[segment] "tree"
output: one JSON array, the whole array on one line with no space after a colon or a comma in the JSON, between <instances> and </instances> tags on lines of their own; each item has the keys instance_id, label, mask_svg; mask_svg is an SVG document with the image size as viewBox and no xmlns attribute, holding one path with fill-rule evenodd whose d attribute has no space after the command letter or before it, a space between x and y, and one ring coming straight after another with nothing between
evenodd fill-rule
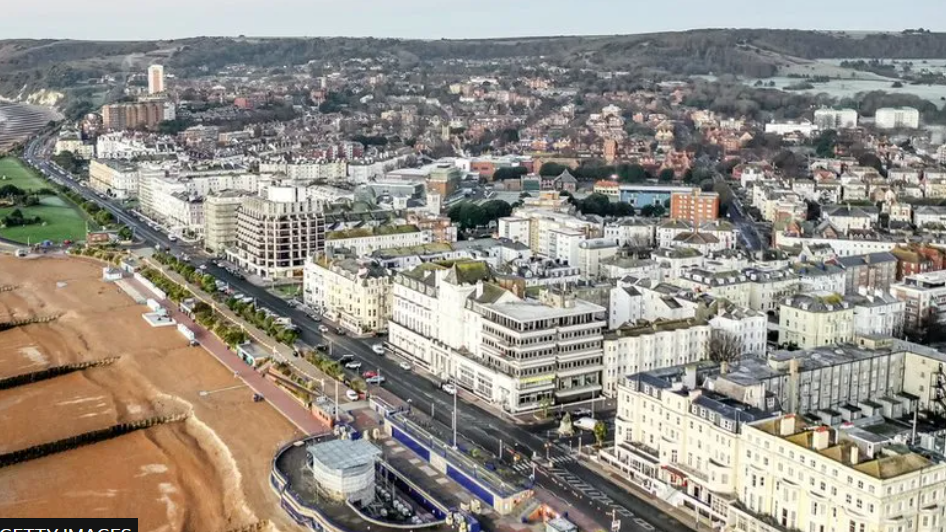
<instances>
[{"instance_id":1,"label":"tree","mask_svg":"<svg viewBox=\"0 0 946 532\"><path fill-rule=\"evenodd\" d=\"M712 332L709 347L709 356L710 360L720 363L730 363L742 356L743 352L743 344L737 336L727 331L715 329Z\"/></svg>"},{"instance_id":2,"label":"tree","mask_svg":"<svg viewBox=\"0 0 946 532\"><path fill-rule=\"evenodd\" d=\"M503 217L509 217L512 213L512 208L510 204L502 200L491 200L484 203L480 206L484 212L485 219L487 224L492 221L496 220Z\"/></svg>"},{"instance_id":3,"label":"tree","mask_svg":"<svg viewBox=\"0 0 946 532\"><path fill-rule=\"evenodd\" d=\"M491 178L495 181L502 181L510 179L518 179L528 174L528 168L521 166L516 166L514 167L503 167L496 170Z\"/></svg>"},{"instance_id":4,"label":"tree","mask_svg":"<svg viewBox=\"0 0 946 532\"><path fill-rule=\"evenodd\" d=\"M607 429L606 425L603 420L599 420L595 423L593 431L596 441L598 447L602 446L607 435Z\"/></svg>"},{"instance_id":5,"label":"tree","mask_svg":"<svg viewBox=\"0 0 946 532\"><path fill-rule=\"evenodd\" d=\"M133 237L133 233L132 229L127 226L123 226L118 233L119 239L123 241L130 241Z\"/></svg>"},{"instance_id":6,"label":"tree","mask_svg":"<svg viewBox=\"0 0 946 532\"><path fill-rule=\"evenodd\" d=\"M561 174L566 170L568 170L567 166L558 163L552 162L545 162L542 166L539 172L540 176L557 176Z\"/></svg>"},{"instance_id":7,"label":"tree","mask_svg":"<svg viewBox=\"0 0 946 532\"><path fill-rule=\"evenodd\" d=\"M98 224L102 226L106 226L114 222L114 217L109 211L101 210L96 212L93 218Z\"/></svg>"},{"instance_id":8,"label":"tree","mask_svg":"<svg viewBox=\"0 0 946 532\"><path fill-rule=\"evenodd\" d=\"M858 164L861 166L871 167L875 169L882 175L886 174L883 163L879 157L873 153L865 153L858 158Z\"/></svg>"},{"instance_id":9,"label":"tree","mask_svg":"<svg viewBox=\"0 0 946 532\"><path fill-rule=\"evenodd\" d=\"M662 182L670 182L674 180L675 174L674 170L670 168L666 168L660 172L658 176L658 180Z\"/></svg>"},{"instance_id":10,"label":"tree","mask_svg":"<svg viewBox=\"0 0 946 532\"><path fill-rule=\"evenodd\" d=\"M837 144L838 133L834 130L825 130L815 138L814 143L815 150L818 157L825 158L834 157L835 152L835 148Z\"/></svg>"},{"instance_id":11,"label":"tree","mask_svg":"<svg viewBox=\"0 0 946 532\"><path fill-rule=\"evenodd\" d=\"M640 211L641 216L648 217L661 217L665 215L666 209L661 205L645 205Z\"/></svg>"},{"instance_id":12,"label":"tree","mask_svg":"<svg viewBox=\"0 0 946 532\"><path fill-rule=\"evenodd\" d=\"M620 182L629 183L639 183L644 181L649 177L646 171L640 164L622 164L617 166L617 174Z\"/></svg>"}]
</instances>

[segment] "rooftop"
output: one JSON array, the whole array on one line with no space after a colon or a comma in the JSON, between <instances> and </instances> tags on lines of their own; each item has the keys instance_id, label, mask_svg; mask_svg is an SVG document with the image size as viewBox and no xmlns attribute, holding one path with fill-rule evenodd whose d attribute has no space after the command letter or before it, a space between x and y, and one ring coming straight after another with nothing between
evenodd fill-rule
<instances>
[{"instance_id":1,"label":"rooftop","mask_svg":"<svg viewBox=\"0 0 946 532\"><path fill-rule=\"evenodd\" d=\"M421 230L415 225L383 225L375 227L367 227L355 228L331 232L326 235L326 239L333 240L355 238L361 238L375 236L382 236L396 234L418 233Z\"/></svg>"},{"instance_id":2,"label":"rooftop","mask_svg":"<svg viewBox=\"0 0 946 532\"><path fill-rule=\"evenodd\" d=\"M345 440L337 439L311 445L307 447L308 454L312 456L313 460L320 462L328 468L342 470L353 468L373 463L382 455L381 450L376 447L368 441L363 439L355 440Z\"/></svg>"},{"instance_id":3,"label":"rooftop","mask_svg":"<svg viewBox=\"0 0 946 532\"><path fill-rule=\"evenodd\" d=\"M524 300L484 305L485 308L513 320L523 322L550 319L587 314L598 314L607 312L605 308L585 301L576 299L570 300L572 304L563 307L545 305L535 300L528 299Z\"/></svg>"}]
</instances>

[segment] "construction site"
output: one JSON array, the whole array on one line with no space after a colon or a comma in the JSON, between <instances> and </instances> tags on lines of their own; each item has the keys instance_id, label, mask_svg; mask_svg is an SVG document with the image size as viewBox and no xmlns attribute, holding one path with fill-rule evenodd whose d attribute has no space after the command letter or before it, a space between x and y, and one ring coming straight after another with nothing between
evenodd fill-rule
<instances>
[{"instance_id":1,"label":"construction site","mask_svg":"<svg viewBox=\"0 0 946 532\"><path fill-rule=\"evenodd\" d=\"M150 310L113 283L103 281L102 263L73 256L18 258L0 254L0 426L0 515L7 517L137 517L142 530L219 532L259 530L288 532L301 529L279 508L279 499L268 485L274 453L304 434L267 402L254 401L254 393L229 369L173 327L157 327L141 317Z\"/></svg>"}]
</instances>

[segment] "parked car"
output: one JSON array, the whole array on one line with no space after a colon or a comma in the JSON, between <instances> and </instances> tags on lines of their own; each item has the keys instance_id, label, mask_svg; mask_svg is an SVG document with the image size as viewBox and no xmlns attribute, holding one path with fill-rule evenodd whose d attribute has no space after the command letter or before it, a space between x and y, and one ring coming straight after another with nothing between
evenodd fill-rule
<instances>
[{"instance_id":1,"label":"parked car","mask_svg":"<svg viewBox=\"0 0 946 532\"><path fill-rule=\"evenodd\" d=\"M324 325L320 325L318 328L319 332L323 334L330 332L328 327Z\"/></svg>"},{"instance_id":2,"label":"parked car","mask_svg":"<svg viewBox=\"0 0 946 532\"><path fill-rule=\"evenodd\" d=\"M339 362L344 364L345 363L350 362L354 360L354 356L350 354L346 354L341 357L340 356Z\"/></svg>"},{"instance_id":3,"label":"parked car","mask_svg":"<svg viewBox=\"0 0 946 532\"><path fill-rule=\"evenodd\" d=\"M346 398L350 401L355 401L359 400L360 397L358 393L353 390L347 390L346 393Z\"/></svg>"},{"instance_id":4,"label":"parked car","mask_svg":"<svg viewBox=\"0 0 946 532\"><path fill-rule=\"evenodd\" d=\"M586 416L587 417L582 417L576 421L573 422L573 427L586 431L593 431L595 426L598 422L594 418Z\"/></svg>"},{"instance_id":5,"label":"parked car","mask_svg":"<svg viewBox=\"0 0 946 532\"><path fill-rule=\"evenodd\" d=\"M367 371L362 374L362 377L366 379L371 378L378 376L378 374L374 371Z\"/></svg>"},{"instance_id":6,"label":"parked car","mask_svg":"<svg viewBox=\"0 0 946 532\"><path fill-rule=\"evenodd\" d=\"M400 368L405 371L410 371L412 368L411 364L407 362L401 362L399 365Z\"/></svg>"},{"instance_id":7,"label":"parked car","mask_svg":"<svg viewBox=\"0 0 946 532\"><path fill-rule=\"evenodd\" d=\"M374 377L370 377L365 379L366 384L379 384L383 383L386 379L382 376L375 375Z\"/></svg>"},{"instance_id":8,"label":"parked car","mask_svg":"<svg viewBox=\"0 0 946 532\"><path fill-rule=\"evenodd\" d=\"M572 418L576 419L586 417L593 417L593 413L590 409L586 408L580 408L572 411Z\"/></svg>"},{"instance_id":9,"label":"parked car","mask_svg":"<svg viewBox=\"0 0 946 532\"><path fill-rule=\"evenodd\" d=\"M351 361L344 365L348 369L356 370L361 368L362 367L362 363L358 361Z\"/></svg>"},{"instance_id":10,"label":"parked car","mask_svg":"<svg viewBox=\"0 0 946 532\"><path fill-rule=\"evenodd\" d=\"M445 392L451 395L455 395L457 393L457 389L455 385L452 383L446 382L441 384L441 389Z\"/></svg>"},{"instance_id":11,"label":"parked car","mask_svg":"<svg viewBox=\"0 0 946 532\"><path fill-rule=\"evenodd\" d=\"M345 336L346 333L344 329L340 327L339 326L336 330L336 334L340 336Z\"/></svg>"},{"instance_id":12,"label":"parked car","mask_svg":"<svg viewBox=\"0 0 946 532\"><path fill-rule=\"evenodd\" d=\"M381 355L385 354L385 350L383 344L373 344L371 347L372 351L373 351L377 354Z\"/></svg>"}]
</instances>

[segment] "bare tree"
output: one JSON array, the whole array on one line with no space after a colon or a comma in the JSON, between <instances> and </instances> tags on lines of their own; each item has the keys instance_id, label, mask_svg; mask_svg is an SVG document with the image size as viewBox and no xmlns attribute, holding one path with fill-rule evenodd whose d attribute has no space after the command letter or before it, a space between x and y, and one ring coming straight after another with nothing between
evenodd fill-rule
<instances>
[{"instance_id":1,"label":"bare tree","mask_svg":"<svg viewBox=\"0 0 946 532\"><path fill-rule=\"evenodd\" d=\"M709 356L710 360L720 363L729 363L739 358L743 353L743 343L737 336L727 331L719 329L712 330L709 348Z\"/></svg>"}]
</instances>

